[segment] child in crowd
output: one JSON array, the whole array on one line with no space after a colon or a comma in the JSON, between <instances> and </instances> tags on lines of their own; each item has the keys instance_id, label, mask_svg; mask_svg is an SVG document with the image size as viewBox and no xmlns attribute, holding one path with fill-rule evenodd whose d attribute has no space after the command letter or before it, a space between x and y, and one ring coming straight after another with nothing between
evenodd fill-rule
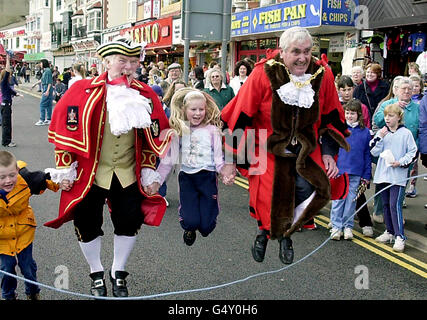
<instances>
[{"instance_id":1,"label":"child in crowd","mask_svg":"<svg viewBox=\"0 0 427 320\"><path fill-rule=\"evenodd\" d=\"M356 200L356 205L355 210L358 212L357 215L359 219L359 225L362 229L364 235L368 237L373 237L373 225L368 207L366 204L366 197L363 192ZM353 100L354 87L354 83L352 79L348 76L341 76L337 84L338 90L339 90L340 100L343 105ZM360 102L362 112L363 120L363 127L371 130L371 124L369 111L366 105L365 105L358 100L356 100Z\"/></svg>"},{"instance_id":2,"label":"child in crowd","mask_svg":"<svg viewBox=\"0 0 427 320\"><path fill-rule=\"evenodd\" d=\"M33 242L35 233L36 223L34 213L29 203L29 199L32 194L42 194L46 188L56 192L60 187L51 181L49 174L39 171L31 172L25 167L25 163L21 161L17 162L14 155L6 151L0 151L0 270L16 275L16 265L18 264L22 273L25 278L33 281L37 281L36 275L37 267L32 255ZM17 279L0 273L2 294L3 299L10 300L16 300ZM25 292L29 300L39 300L39 294L40 290L39 286L25 282Z\"/></svg>"},{"instance_id":3,"label":"child in crowd","mask_svg":"<svg viewBox=\"0 0 427 320\"><path fill-rule=\"evenodd\" d=\"M181 167L178 177L180 202L179 211L179 220L184 231L183 238L186 245L190 246L195 242L197 229L205 238L216 228L216 221L219 211L217 177L217 172L221 173L224 166L224 160L222 148L220 111L212 98L208 95L196 89L184 88L176 92L172 99L170 125L176 132L177 136L173 139L168 156L162 159L157 170L158 175L157 180L152 184L148 180L145 187L150 195L155 193L168 175L181 156ZM225 184L231 184L231 181L222 180Z\"/></svg>"},{"instance_id":4,"label":"child in crowd","mask_svg":"<svg viewBox=\"0 0 427 320\"><path fill-rule=\"evenodd\" d=\"M164 94L163 93L163 89L158 85L152 85L151 87L155 92L159 98L160 102L162 103L163 109L164 110L167 117L169 120L171 113L170 108L163 102L163 98Z\"/></svg>"},{"instance_id":5,"label":"child in crowd","mask_svg":"<svg viewBox=\"0 0 427 320\"><path fill-rule=\"evenodd\" d=\"M65 94L66 88L64 84L60 78L59 77L56 79L55 90L55 100L57 103L64 94Z\"/></svg>"},{"instance_id":6,"label":"child in crowd","mask_svg":"<svg viewBox=\"0 0 427 320\"><path fill-rule=\"evenodd\" d=\"M413 75L409 77L412 82L413 86L412 96L412 100L417 103L420 103L423 97L424 84L423 81L420 76L416 75Z\"/></svg>"},{"instance_id":7,"label":"child in crowd","mask_svg":"<svg viewBox=\"0 0 427 320\"><path fill-rule=\"evenodd\" d=\"M386 125L377 132L374 138L370 141L371 155L379 157L374 176L374 183L379 184L381 190L387 188L381 193L382 197L386 229L384 233L375 239L378 242L385 243L394 241L393 250L397 252L403 252L405 245L405 239L403 223L402 209L399 200L399 196L405 189L409 166L415 159L417 152L417 145L410 130L403 126L403 116L404 112L397 102L384 107L384 118Z\"/></svg>"},{"instance_id":8,"label":"child in crowd","mask_svg":"<svg viewBox=\"0 0 427 320\"><path fill-rule=\"evenodd\" d=\"M185 82L181 80L175 80L168 88L164 96L163 101L168 107L171 107L171 103L173 96L178 90L183 88L187 86Z\"/></svg>"},{"instance_id":9,"label":"child in crowd","mask_svg":"<svg viewBox=\"0 0 427 320\"><path fill-rule=\"evenodd\" d=\"M348 152L341 148L338 155L337 165L341 173L347 172L349 176L349 191L346 199L332 201L331 216L332 227L331 232L331 239L335 240L339 240L343 234L342 230L344 230L344 239L349 240L353 239L353 235L352 231L354 224L354 215L356 207L356 202L357 190L360 183L369 184L371 176L371 159L370 155L369 142L371 138L369 129L365 127L360 100L351 100L344 106L345 116L348 128L351 133L347 140L351 148ZM373 228L371 227L362 227L365 228Z\"/></svg>"},{"instance_id":10,"label":"child in crowd","mask_svg":"<svg viewBox=\"0 0 427 320\"><path fill-rule=\"evenodd\" d=\"M163 101L163 92L162 88L158 85L152 85L151 87L156 93L159 98L160 102L162 103L163 109L164 110L167 117L169 120L171 113L170 109ZM166 198L167 190L167 185L165 180L164 182L161 186L158 192L165 199L167 207L168 205L169 207L169 203ZM158 166L160 162L159 158L158 160L157 158L156 165Z\"/></svg>"},{"instance_id":11,"label":"child in crowd","mask_svg":"<svg viewBox=\"0 0 427 320\"><path fill-rule=\"evenodd\" d=\"M354 87L354 83L352 79L348 76L341 76L337 84L337 85L339 92L340 100L343 105L349 102L353 99ZM364 128L365 127L369 129L371 128L371 124L369 112L367 106L362 103L361 104L362 112L364 124Z\"/></svg>"}]
</instances>

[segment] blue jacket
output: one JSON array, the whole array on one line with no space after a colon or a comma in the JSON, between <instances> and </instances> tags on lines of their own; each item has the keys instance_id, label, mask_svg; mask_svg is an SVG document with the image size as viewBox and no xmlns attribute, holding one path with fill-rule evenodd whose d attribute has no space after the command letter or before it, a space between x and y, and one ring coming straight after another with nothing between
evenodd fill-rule
<instances>
[{"instance_id":1,"label":"blue jacket","mask_svg":"<svg viewBox=\"0 0 427 320\"><path fill-rule=\"evenodd\" d=\"M9 82L10 74L7 70L5 74L5 75L2 81L1 80L1 85L2 101L5 102L12 102L12 97L17 95L17 94L12 88Z\"/></svg>"},{"instance_id":2,"label":"blue jacket","mask_svg":"<svg viewBox=\"0 0 427 320\"><path fill-rule=\"evenodd\" d=\"M426 94L420 102L419 109L419 143L420 153L425 154L427 154L427 96Z\"/></svg>"},{"instance_id":3,"label":"blue jacket","mask_svg":"<svg viewBox=\"0 0 427 320\"><path fill-rule=\"evenodd\" d=\"M350 151L348 152L341 148L339 150L337 164L340 174L346 173L359 176L364 179L370 180L371 176L371 158L369 144L371 137L369 129L365 128L360 128L360 126L353 128L348 125L348 129L352 134L346 139L350 146Z\"/></svg>"}]
</instances>

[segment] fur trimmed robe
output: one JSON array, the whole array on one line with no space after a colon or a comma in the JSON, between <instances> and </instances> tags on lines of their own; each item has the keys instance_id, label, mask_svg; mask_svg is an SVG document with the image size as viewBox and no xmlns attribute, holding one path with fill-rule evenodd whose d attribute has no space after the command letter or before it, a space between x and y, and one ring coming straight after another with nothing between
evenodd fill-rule
<instances>
[{"instance_id":1,"label":"fur trimmed robe","mask_svg":"<svg viewBox=\"0 0 427 320\"><path fill-rule=\"evenodd\" d=\"M313 105L308 109L285 104L275 91L290 80L279 55L275 55L273 59L264 59L258 63L236 97L223 109L222 116L228 135L232 136L236 130L240 129L245 133L240 140L225 138L225 146L226 154L233 154L238 161L237 165L240 172L248 177L250 197L250 213L258 222L259 227L270 232L270 238L275 239L289 236L306 222L313 217L332 199L346 198L348 190L348 176L344 175L337 179L328 180L321 156L321 136L327 132L342 148L349 150L345 137L349 135L345 121L344 113L336 91L333 74L323 61L313 58L306 73L315 74L323 63L323 70L310 82L315 93ZM315 195L294 222L295 198L295 180L296 172L314 186ZM301 147L298 153L286 153L285 149L293 150L292 146L296 141ZM252 143L249 142L250 131L256 133ZM264 151L267 157L261 157ZM252 159L259 159L256 163ZM262 131L267 131L266 136Z\"/></svg>"}]
</instances>

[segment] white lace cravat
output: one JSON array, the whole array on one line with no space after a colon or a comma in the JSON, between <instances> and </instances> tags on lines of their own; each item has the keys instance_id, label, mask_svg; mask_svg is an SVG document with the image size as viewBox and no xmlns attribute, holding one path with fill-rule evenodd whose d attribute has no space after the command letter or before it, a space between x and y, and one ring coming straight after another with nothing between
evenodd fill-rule
<instances>
[{"instance_id":1,"label":"white lace cravat","mask_svg":"<svg viewBox=\"0 0 427 320\"><path fill-rule=\"evenodd\" d=\"M301 76L296 76L292 75L292 80L285 84L280 87L277 92L281 100L286 104L293 105L304 108L310 108L314 101L314 96L315 92L312 88L311 83L309 83L301 88L295 86L294 82L298 82L303 83L310 79L312 75L310 74L305 74Z\"/></svg>"},{"instance_id":2,"label":"white lace cravat","mask_svg":"<svg viewBox=\"0 0 427 320\"><path fill-rule=\"evenodd\" d=\"M139 94L137 90L120 85L107 85L107 96L106 101L109 114L109 121L112 134L116 136L127 133L133 128L148 128L151 124L151 119L150 115L151 111L151 107L148 99Z\"/></svg>"}]
</instances>

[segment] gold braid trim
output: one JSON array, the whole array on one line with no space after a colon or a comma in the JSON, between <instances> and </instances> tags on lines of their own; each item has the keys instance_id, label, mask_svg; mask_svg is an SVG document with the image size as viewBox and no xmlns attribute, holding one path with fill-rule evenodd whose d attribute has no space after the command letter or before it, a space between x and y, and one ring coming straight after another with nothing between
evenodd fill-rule
<instances>
[{"instance_id":1,"label":"gold braid trim","mask_svg":"<svg viewBox=\"0 0 427 320\"><path fill-rule=\"evenodd\" d=\"M279 61L274 60L276 59L271 59L266 62L269 66L274 66L272 65L278 64L284 67L289 77L290 81L294 84L296 88L300 89L304 87L309 84L313 80L321 73L326 69L322 66L319 66L319 69L308 79L304 82L296 81L294 80L292 75L290 74L289 70L286 65Z\"/></svg>"}]
</instances>

